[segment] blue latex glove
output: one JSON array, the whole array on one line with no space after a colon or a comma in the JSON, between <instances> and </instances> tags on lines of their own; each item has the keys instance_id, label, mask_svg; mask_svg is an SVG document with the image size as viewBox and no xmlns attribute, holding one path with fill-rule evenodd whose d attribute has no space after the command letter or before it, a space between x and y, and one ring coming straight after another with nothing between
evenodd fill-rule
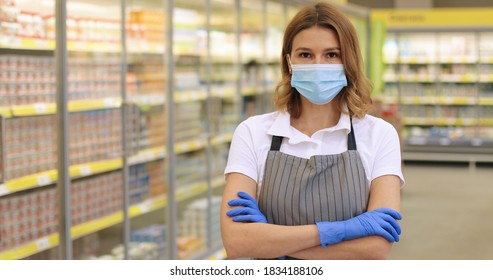
<instances>
[{"instance_id":1,"label":"blue latex glove","mask_svg":"<svg viewBox=\"0 0 493 280\"><path fill-rule=\"evenodd\" d=\"M233 221L238 222L254 222L267 223L267 219L265 217L261 212L258 207L257 201L251 196L244 192L238 192L238 199L229 200L228 205L231 206L242 206L241 208L237 208L230 210L226 213L228 216L233 217Z\"/></svg>"},{"instance_id":2,"label":"blue latex glove","mask_svg":"<svg viewBox=\"0 0 493 280\"><path fill-rule=\"evenodd\" d=\"M366 236L377 235L384 237L390 242L398 242L401 229L396 220L400 220L402 218L399 212L388 208L381 208L361 214L345 221L331 222L318 222L316 223L319 233L321 244L323 247L343 241L350 240Z\"/></svg>"}]
</instances>

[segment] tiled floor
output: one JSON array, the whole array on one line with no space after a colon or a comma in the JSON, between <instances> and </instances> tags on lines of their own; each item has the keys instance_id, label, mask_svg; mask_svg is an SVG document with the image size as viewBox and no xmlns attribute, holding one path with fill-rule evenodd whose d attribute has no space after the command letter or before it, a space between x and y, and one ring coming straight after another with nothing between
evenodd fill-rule
<instances>
[{"instance_id":1,"label":"tiled floor","mask_svg":"<svg viewBox=\"0 0 493 280\"><path fill-rule=\"evenodd\" d=\"M390 260L493 260L493 167L478 167L472 171L466 166L435 164L410 164L406 163L403 168L406 184L402 191L402 209L403 219L401 223L403 231L400 242L395 244L390 255Z\"/></svg>"}]
</instances>

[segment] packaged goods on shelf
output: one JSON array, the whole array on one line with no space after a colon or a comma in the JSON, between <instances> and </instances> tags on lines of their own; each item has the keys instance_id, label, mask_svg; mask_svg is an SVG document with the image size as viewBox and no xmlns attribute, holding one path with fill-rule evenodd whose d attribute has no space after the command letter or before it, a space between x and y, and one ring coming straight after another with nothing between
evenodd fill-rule
<instances>
[{"instance_id":1,"label":"packaged goods on shelf","mask_svg":"<svg viewBox=\"0 0 493 280\"><path fill-rule=\"evenodd\" d=\"M205 40L201 40L201 33L197 31L200 30L200 25L199 20L201 17L197 11L186 9L178 8L174 8L174 34L173 43L175 46L175 53L179 55L190 54L197 55L204 46L202 45Z\"/></svg>"},{"instance_id":2,"label":"packaged goods on shelf","mask_svg":"<svg viewBox=\"0 0 493 280\"><path fill-rule=\"evenodd\" d=\"M130 113L128 118L129 122L127 126L127 130L129 142L129 150L131 154L135 154L143 150L156 147L163 146L165 145L166 135L163 130L166 126L163 108L161 107L154 107L144 113L136 106L130 106Z\"/></svg>"},{"instance_id":3,"label":"packaged goods on shelf","mask_svg":"<svg viewBox=\"0 0 493 280\"><path fill-rule=\"evenodd\" d=\"M182 70L183 71L177 72L176 71L175 78L175 84L176 90L180 90L195 89L200 87L200 82L199 75L197 72L193 71L186 71L186 72Z\"/></svg>"},{"instance_id":4,"label":"packaged goods on shelf","mask_svg":"<svg viewBox=\"0 0 493 280\"><path fill-rule=\"evenodd\" d=\"M122 183L122 176L121 171L116 171L74 181L72 184L73 193L71 195L71 210L73 225L75 225L97 219L117 212L122 209L122 191L121 187Z\"/></svg>"},{"instance_id":5,"label":"packaged goods on shelf","mask_svg":"<svg viewBox=\"0 0 493 280\"><path fill-rule=\"evenodd\" d=\"M58 227L57 197L55 187L34 192L30 192L22 194L5 197L0 197L0 230L1 234L0 245L0 252L17 247L31 241L51 234L57 231Z\"/></svg>"},{"instance_id":6,"label":"packaged goods on shelf","mask_svg":"<svg viewBox=\"0 0 493 280\"><path fill-rule=\"evenodd\" d=\"M2 236L0 243L0 252L11 249L50 235L54 233L58 230L58 198L56 188L51 187L36 190L17 193L8 196L0 197L0 228ZM122 209L122 176L120 171L107 173L81 180L74 181L71 186L71 206L70 213L73 226L94 220L117 212Z\"/></svg>"},{"instance_id":7,"label":"packaged goods on shelf","mask_svg":"<svg viewBox=\"0 0 493 280\"><path fill-rule=\"evenodd\" d=\"M180 103L176 104L176 108L175 119L176 124L175 129L176 141L180 142L190 140L194 140L199 139L204 137L205 130L203 124L203 105L199 102L188 102L186 103Z\"/></svg>"},{"instance_id":8,"label":"packaged goods on shelf","mask_svg":"<svg viewBox=\"0 0 493 280\"><path fill-rule=\"evenodd\" d=\"M164 19L164 13L159 11L151 10L131 10L127 30L130 42L142 42L163 44L165 32L164 28L165 24Z\"/></svg>"},{"instance_id":9,"label":"packaged goods on shelf","mask_svg":"<svg viewBox=\"0 0 493 280\"><path fill-rule=\"evenodd\" d=\"M5 146L3 148L5 162L4 171L4 179L5 181L40 172L56 169L57 158L56 121L54 116L41 116L37 117L30 117L9 119L4 121L5 127Z\"/></svg>"},{"instance_id":10,"label":"packaged goods on shelf","mask_svg":"<svg viewBox=\"0 0 493 280\"><path fill-rule=\"evenodd\" d=\"M137 165L129 167L129 196L130 204L135 204L143 201L149 197L149 181L148 164L139 164Z\"/></svg>"},{"instance_id":11,"label":"packaged goods on shelf","mask_svg":"<svg viewBox=\"0 0 493 280\"><path fill-rule=\"evenodd\" d=\"M220 211L221 197L215 196L211 198L211 202L210 206L206 198L198 199L189 204L184 211L180 220L180 230L179 235L182 237L192 237L204 240L207 240L208 236L208 228L211 224L212 231L210 235L211 240L216 241L220 240L221 237L220 232L220 223L219 219L220 215ZM209 211L211 212L210 218L211 218L209 225L207 216L208 218Z\"/></svg>"},{"instance_id":12,"label":"packaged goods on shelf","mask_svg":"<svg viewBox=\"0 0 493 280\"><path fill-rule=\"evenodd\" d=\"M120 58L116 55L105 54L101 55L92 54L90 55L85 55L69 56L69 66L70 72L68 76L68 85L69 97L71 101L75 100L96 99L111 97L120 97L120 87L121 71Z\"/></svg>"},{"instance_id":13,"label":"packaged goods on shelf","mask_svg":"<svg viewBox=\"0 0 493 280\"><path fill-rule=\"evenodd\" d=\"M153 197L167 193L166 176L166 161L156 161L148 164L149 189L150 196Z\"/></svg>"},{"instance_id":14,"label":"packaged goods on shelf","mask_svg":"<svg viewBox=\"0 0 493 280\"><path fill-rule=\"evenodd\" d=\"M167 246L166 239L166 225L162 224L154 224L143 228L132 230L130 234L129 253L129 258L133 260L146 260L165 259L165 255ZM85 259L100 260L120 260L124 258L124 250L123 245L120 244L112 248L109 254L97 256L97 252L83 255Z\"/></svg>"},{"instance_id":15,"label":"packaged goods on shelf","mask_svg":"<svg viewBox=\"0 0 493 280\"><path fill-rule=\"evenodd\" d=\"M69 134L71 138L69 143L70 153L70 164L72 165L97 161L117 158L121 156L121 115L119 110L115 109L110 109L106 110L99 110L95 111L74 113L70 115L70 119Z\"/></svg>"},{"instance_id":16,"label":"packaged goods on shelf","mask_svg":"<svg viewBox=\"0 0 493 280\"><path fill-rule=\"evenodd\" d=\"M135 230L131 232L130 237L130 242L135 244L144 243L152 244L154 248L154 252L151 254L147 253L146 256L140 256L140 258L149 259L164 259L167 246L166 231L166 225L162 224L155 224L147 227ZM135 255L131 259L139 259L139 256Z\"/></svg>"},{"instance_id":17,"label":"packaged goods on shelf","mask_svg":"<svg viewBox=\"0 0 493 280\"><path fill-rule=\"evenodd\" d=\"M138 59L136 54L132 54L130 57L129 72L127 75L127 85L129 86L128 90L129 96L134 97L145 95L163 95L163 88L165 88L165 76L162 60L154 55L138 56Z\"/></svg>"},{"instance_id":18,"label":"packaged goods on shelf","mask_svg":"<svg viewBox=\"0 0 493 280\"><path fill-rule=\"evenodd\" d=\"M204 181L206 177L206 156L204 150L194 152L181 154L177 155L176 160L176 167L175 171L176 177L176 185L178 188L187 186L193 183Z\"/></svg>"},{"instance_id":19,"label":"packaged goods on shelf","mask_svg":"<svg viewBox=\"0 0 493 280\"><path fill-rule=\"evenodd\" d=\"M229 143L222 143L224 144L216 145L213 148L213 156L211 162L211 172L213 177L220 176L222 176L224 172L224 169L226 165L229 151Z\"/></svg>"},{"instance_id":20,"label":"packaged goods on shelf","mask_svg":"<svg viewBox=\"0 0 493 280\"><path fill-rule=\"evenodd\" d=\"M194 236L181 236L177 238L178 255L179 259L187 259L191 257L195 254L199 252L204 249L205 243L206 242L202 239Z\"/></svg>"},{"instance_id":21,"label":"packaged goods on shelf","mask_svg":"<svg viewBox=\"0 0 493 280\"><path fill-rule=\"evenodd\" d=\"M2 82L0 85L0 106L7 106L40 103L51 103L55 101L54 62L54 58L50 57L22 55L0 55L0 77Z\"/></svg>"}]
</instances>

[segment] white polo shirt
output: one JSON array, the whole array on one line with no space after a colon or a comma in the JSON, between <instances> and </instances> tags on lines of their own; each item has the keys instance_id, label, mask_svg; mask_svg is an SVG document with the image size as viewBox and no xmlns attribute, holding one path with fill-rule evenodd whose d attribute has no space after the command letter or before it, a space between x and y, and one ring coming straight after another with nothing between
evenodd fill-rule
<instances>
[{"instance_id":1,"label":"white polo shirt","mask_svg":"<svg viewBox=\"0 0 493 280\"><path fill-rule=\"evenodd\" d=\"M275 112L251 117L239 124L234 133L231 144L227 165L225 169L225 174L236 172L244 174L258 183L257 194L259 194L261 189L267 155L271 145L272 135L284 136L280 151L287 154L308 159L314 155L338 154L347 151L347 138L350 131L350 117L346 114L342 113L340 119L336 126L317 131L310 137L302 133L290 125L290 114L281 112ZM373 179L385 175L397 175L401 180L401 187L404 183L401 167L401 157L399 137L394 127L387 122L374 116L367 115L362 119L353 118L353 125L357 148L363 163L369 186Z\"/></svg>"}]
</instances>

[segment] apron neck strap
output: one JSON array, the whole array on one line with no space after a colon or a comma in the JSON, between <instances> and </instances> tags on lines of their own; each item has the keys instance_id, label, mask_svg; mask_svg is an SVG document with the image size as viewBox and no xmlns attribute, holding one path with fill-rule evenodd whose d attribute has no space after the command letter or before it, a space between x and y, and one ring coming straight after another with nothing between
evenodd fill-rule
<instances>
[{"instance_id":1,"label":"apron neck strap","mask_svg":"<svg viewBox=\"0 0 493 280\"><path fill-rule=\"evenodd\" d=\"M348 150L357 150L355 136L352 121L352 117L350 117L350 126L351 130L349 134L348 135Z\"/></svg>"},{"instance_id":2,"label":"apron neck strap","mask_svg":"<svg viewBox=\"0 0 493 280\"><path fill-rule=\"evenodd\" d=\"M348 144L348 150L357 150L356 142L355 137L354 131L352 123L352 116L350 119L350 126L351 130L349 134L348 135L348 140L347 138ZM271 144L270 151L280 151L280 149L283 138L282 136L275 136L275 134L272 138Z\"/></svg>"},{"instance_id":3,"label":"apron neck strap","mask_svg":"<svg viewBox=\"0 0 493 280\"><path fill-rule=\"evenodd\" d=\"M275 134L272 138L271 146L270 150L273 151L280 151L280 149L283 138L282 136L275 136Z\"/></svg>"}]
</instances>

